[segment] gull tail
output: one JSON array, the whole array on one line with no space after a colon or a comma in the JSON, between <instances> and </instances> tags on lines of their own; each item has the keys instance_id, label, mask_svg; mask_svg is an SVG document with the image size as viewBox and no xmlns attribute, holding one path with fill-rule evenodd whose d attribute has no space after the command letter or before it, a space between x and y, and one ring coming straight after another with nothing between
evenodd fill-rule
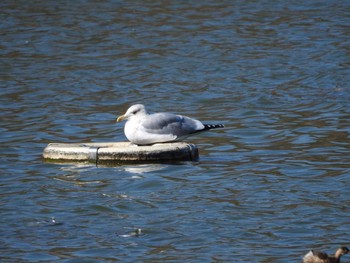
<instances>
[{"instance_id":1,"label":"gull tail","mask_svg":"<svg viewBox=\"0 0 350 263\"><path fill-rule=\"evenodd\" d=\"M208 130L219 128L224 128L224 125L222 124L204 124L203 123L204 127L203 131Z\"/></svg>"}]
</instances>

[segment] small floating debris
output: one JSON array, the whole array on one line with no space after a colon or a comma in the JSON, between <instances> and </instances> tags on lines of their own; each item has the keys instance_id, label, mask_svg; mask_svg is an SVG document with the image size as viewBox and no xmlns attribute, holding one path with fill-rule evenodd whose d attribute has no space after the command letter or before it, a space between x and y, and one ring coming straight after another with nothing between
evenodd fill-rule
<instances>
[{"instance_id":1,"label":"small floating debris","mask_svg":"<svg viewBox=\"0 0 350 263\"><path fill-rule=\"evenodd\" d=\"M128 142L107 142L103 143L52 143L48 144L43 153L43 158L48 161L59 162L79 161L88 162L99 164L102 163L131 163L139 162L143 163L150 162L167 162L190 161L197 161L199 157L198 148L193 144L188 144L183 142L169 143L162 143L145 146L138 146Z\"/></svg>"},{"instance_id":2,"label":"small floating debris","mask_svg":"<svg viewBox=\"0 0 350 263\"><path fill-rule=\"evenodd\" d=\"M51 219L47 224L47 226L56 226L63 225L63 223L61 222L57 222L55 218L56 217L52 217Z\"/></svg>"},{"instance_id":3,"label":"small floating debris","mask_svg":"<svg viewBox=\"0 0 350 263\"><path fill-rule=\"evenodd\" d=\"M46 226L44 227L52 226L56 226L63 225L63 223L61 222L56 222L58 221L54 218L56 217L51 217L51 219L49 220L36 221L32 223L27 224L30 226Z\"/></svg>"},{"instance_id":4,"label":"small floating debris","mask_svg":"<svg viewBox=\"0 0 350 263\"><path fill-rule=\"evenodd\" d=\"M125 234L117 234L118 236L126 238L133 237L139 237L143 233L141 228L139 228L129 233Z\"/></svg>"}]
</instances>

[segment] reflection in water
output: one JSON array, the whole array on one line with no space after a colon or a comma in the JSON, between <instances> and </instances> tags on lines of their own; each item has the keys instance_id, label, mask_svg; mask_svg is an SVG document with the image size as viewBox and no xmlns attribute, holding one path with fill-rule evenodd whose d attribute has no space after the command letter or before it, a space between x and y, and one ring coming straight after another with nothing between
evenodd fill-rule
<instances>
[{"instance_id":1,"label":"reflection in water","mask_svg":"<svg viewBox=\"0 0 350 263\"><path fill-rule=\"evenodd\" d=\"M129 166L124 166L123 169L127 172L133 174L141 175L146 173L155 172L161 171L162 169L166 169L167 165L157 164L143 164L139 165Z\"/></svg>"}]
</instances>

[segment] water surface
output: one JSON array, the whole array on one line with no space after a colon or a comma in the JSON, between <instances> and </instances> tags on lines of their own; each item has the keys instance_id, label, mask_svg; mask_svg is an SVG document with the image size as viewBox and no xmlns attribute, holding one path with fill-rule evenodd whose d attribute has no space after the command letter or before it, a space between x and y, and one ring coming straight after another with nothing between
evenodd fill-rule
<instances>
[{"instance_id":1,"label":"water surface","mask_svg":"<svg viewBox=\"0 0 350 263\"><path fill-rule=\"evenodd\" d=\"M1 97L1 175L0 258L4 262L298 262L309 249L320 249L332 253L340 244L349 246L350 204L350 107L350 4L346 1L247 1L202 1L195 3L184 1L75 1L69 2L33 1L2 1L0 5L1 29L0 55ZM197 118L207 123L224 123L226 128L187 139L199 147L200 162L177 164L149 164L102 167L80 164L49 164L41 159L42 150L49 142L104 142L125 140L122 124L115 124L114 119L134 103L144 103L151 112L170 111ZM128 235L140 227L142 234L138 236ZM343 262L350 262L349 256L344 256Z\"/></svg>"}]
</instances>

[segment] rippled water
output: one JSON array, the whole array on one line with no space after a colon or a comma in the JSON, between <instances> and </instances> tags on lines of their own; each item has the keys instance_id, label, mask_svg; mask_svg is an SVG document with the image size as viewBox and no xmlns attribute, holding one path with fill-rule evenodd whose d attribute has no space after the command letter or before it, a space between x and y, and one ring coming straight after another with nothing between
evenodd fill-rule
<instances>
[{"instance_id":1,"label":"rippled water","mask_svg":"<svg viewBox=\"0 0 350 263\"><path fill-rule=\"evenodd\" d=\"M321 249L331 253L340 245L350 246L350 182L350 4L346 1L152 1L82 1L4 1L0 2L1 34L0 50L1 98L1 175L0 258L4 262L298 262L309 249ZM226 129L206 133L187 140L199 147L200 159L197 163L128 165L112 167L97 167L81 164L48 164L41 160L42 149L50 142L92 142L125 140L122 125L114 122L116 116L124 112L129 105L142 102L152 111L170 111L194 117L206 122L225 123ZM142 235L129 235L139 228ZM344 262L350 262L350 256L344 256Z\"/></svg>"}]
</instances>

